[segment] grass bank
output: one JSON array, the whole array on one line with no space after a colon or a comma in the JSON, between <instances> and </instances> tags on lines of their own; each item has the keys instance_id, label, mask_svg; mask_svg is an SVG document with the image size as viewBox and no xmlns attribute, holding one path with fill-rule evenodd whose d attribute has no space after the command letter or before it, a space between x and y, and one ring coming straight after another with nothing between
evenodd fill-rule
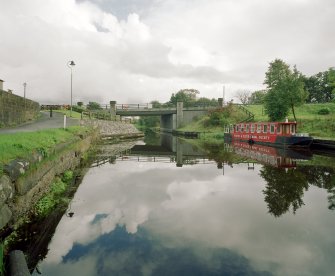
<instances>
[{"instance_id":1,"label":"grass bank","mask_svg":"<svg viewBox=\"0 0 335 276\"><path fill-rule=\"evenodd\" d=\"M331 139L335 140L335 103L325 103L323 104L306 104L295 109L298 125L298 131L301 133L308 133L315 138ZM211 114L207 115L192 122L186 126L179 129L181 131L192 131L201 132L201 139L208 140L223 137L224 129L224 124L227 122L231 124L237 123L246 119L245 114L242 113L235 107L228 120L220 120L216 123L211 120ZM255 122L268 121L268 116L265 114L263 105L245 105L246 108L255 115L254 120ZM328 109L329 114L320 115L320 110L324 109ZM291 121L294 120L293 114L290 112L287 118Z\"/></svg>"},{"instance_id":2,"label":"grass bank","mask_svg":"<svg viewBox=\"0 0 335 276\"><path fill-rule=\"evenodd\" d=\"M312 136L327 139L335 139L335 103L324 103L322 104L305 104L295 109L298 125L298 131L301 132L308 133ZM263 105L246 105L248 110L255 114L255 121L268 121L268 117L265 114ZM325 109L329 110L329 114L319 114L321 110ZM291 121L295 120L294 119L293 114L290 112L287 118Z\"/></svg>"},{"instance_id":3,"label":"grass bank","mask_svg":"<svg viewBox=\"0 0 335 276\"><path fill-rule=\"evenodd\" d=\"M46 155L55 145L68 141L81 134L83 134L89 131L89 129L77 126L73 127L70 127L66 129L49 129L41 131L33 132L20 133L10 134L0 134L0 175L2 174L2 170L4 165L15 159L20 158L27 159L34 151L38 151L41 153Z\"/></svg>"}]
</instances>

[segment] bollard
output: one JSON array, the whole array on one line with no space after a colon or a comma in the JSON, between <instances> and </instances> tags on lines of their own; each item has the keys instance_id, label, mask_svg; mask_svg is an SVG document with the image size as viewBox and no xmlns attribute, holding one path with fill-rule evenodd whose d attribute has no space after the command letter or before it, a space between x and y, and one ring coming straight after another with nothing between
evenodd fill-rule
<instances>
[{"instance_id":1,"label":"bollard","mask_svg":"<svg viewBox=\"0 0 335 276\"><path fill-rule=\"evenodd\" d=\"M50 106L50 118L54 117L53 116L53 113L52 106Z\"/></svg>"},{"instance_id":2,"label":"bollard","mask_svg":"<svg viewBox=\"0 0 335 276\"><path fill-rule=\"evenodd\" d=\"M63 126L65 130L66 128L66 115L64 113L64 126Z\"/></svg>"},{"instance_id":3,"label":"bollard","mask_svg":"<svg viewBox=\"0 0 335 276\"><path fill-rule=\"evenodd\" d=\"M26 276L31 275L28 269L28 268L25 257L22 251L18 250L13 250L15 251L11 251L9 255L9 266L10 274L8 275L15 276Z\"/></svg>"}]
</instances>

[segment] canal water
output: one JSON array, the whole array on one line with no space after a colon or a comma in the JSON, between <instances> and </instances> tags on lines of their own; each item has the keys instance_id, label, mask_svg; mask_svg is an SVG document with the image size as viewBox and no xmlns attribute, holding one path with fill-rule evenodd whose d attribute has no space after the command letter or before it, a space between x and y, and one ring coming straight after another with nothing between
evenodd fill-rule
<instances>
[{"instance_id":1,"label":"canal water","mask_svg":"<svg viewBox=\"0 0 335 276\"><path fill-rule=\"evenodd\" d=\"M335 267L335 210L335 158L308 152L285 152L264 147L255 147L247 145L207 144L200 147L169 137L164 137L150 145L144 142L139 142L117 154L105 147L85 176L65 214L60 221L49 245L47 257L40 262L33 275L106 275L334 275Z\"/></svg>"}]
</instances>

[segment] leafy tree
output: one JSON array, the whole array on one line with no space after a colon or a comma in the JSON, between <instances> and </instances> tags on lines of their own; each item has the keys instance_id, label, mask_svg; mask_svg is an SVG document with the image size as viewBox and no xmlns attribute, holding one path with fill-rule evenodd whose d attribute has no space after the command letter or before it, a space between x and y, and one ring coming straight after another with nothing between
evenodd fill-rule
<instances>
[{"instance_id":1,"label":"leafy tree","mask_svg":"<svg viewBox=\"0 0 335 276\"><path fill-rule=\"evenodd\" d=\"M194 89L181 89L183 90L179 90L175 95L174 92L171 96L169 103L170 103L176 106L177 102L182 101L186 107L189 106L190 106L196 102L196 95L201 93L198 90Z\"/></svg>"},{"instance_id":2,"label":"leafy tree","mask_svg":"<svg viewBox=\"0 0 335 276\"><path fill-rule=\"evenodd\" d=\"M101 110L102 108L99 103L93 102L89 102L87 106L87 109L90 110Z\"/></svg>"},{"instance_id":3,"label":"leafy tree","mask_svg":"<svg viewBox=\"0 0 335 276\"><path fill-rule=\"evenodd\" d=\"M210 99L205 97L202 97L197 100L196 99L196 104L199 106L218 106L218 101L215 99L214 98Z\"/></svg>"},{"instance_id":4,"label":"leafy tree","mask_svg":"<svg viewBox=\"0 0 335 276\"><path fill-rule=\"evenodd\" d=\"M307 101L313 103L320 103L329 102L333 100L335 95L335 70L334 68L330 68L330 69L324 72L320 72L310 77L308 77L304 76L303 80L304 80L305 87L309 94Z\"/></svg>"},{"instance_id":5,"label":"leafy tree","mask_svg":"<svg viewBox=\"0 0 335 276\"><path fill-rule=\"evenodd\" d=\"M251 104L263 104L264 102L265 97L267 92L266 90L258 90L260 91L256 91L251 94L248 100L248 103Z\"/></svg>"},{"instance_id":6,"label":"leafy tree","mask_svg":"<svg viewBox=\"0 0 335 276\"><path fill-rule=\"evenodd\" d=\"M160 121L160 117L158 116L142 116L142 118L141 116L138 122L139 124L142 128L150 128L159 127Z\"/></svg>"},{"instance_id":7,"label":"leafy tree","mask_svg":"<svg viewBox=\"0 0 335 276\"><path fill-rule=\"evenodd\" d=\"M153 108L158 108L162 107L162 105L159 101L155 100L150 102L151 103Z\"/></svg>"},{"instance_id":8,"label":"leafy tree","mask_svg":"<svg viewBox=\"0 0 335 276\"><path fill-rule=\"evenodd\" d=\"M327 82L328 80L328 86L331 91L331 100L335 101L335 67L333 67L328 70Z\"/></svg>"},{"instance_id":9,"label":"leafy tree","mask_svg":"<svg viewBox=\"0 0 335 276\"><path fill-rule=\"evenodd\" d=\"M284 119L288 114L290 108L291 108L295 121L296 119L294 107L298 106L304 103L307 97L307 93L304 89L304 84L301 73L294 67L293 72L290 68L286 63L279 59L274 60L276 61L271 62L268 70L266 73L266 77L264 82L267 86L268 90L264 100L266 115L267 113L271 121L275 121Z\"/></svg>"}]
</instances>

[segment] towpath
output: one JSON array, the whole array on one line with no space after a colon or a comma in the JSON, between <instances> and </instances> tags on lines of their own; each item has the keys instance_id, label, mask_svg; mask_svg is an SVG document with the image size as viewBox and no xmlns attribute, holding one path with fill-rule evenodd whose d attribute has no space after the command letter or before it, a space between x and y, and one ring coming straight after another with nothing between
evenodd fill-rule
<instances>
[{"instance_id":1,"label":"towpath","mask_svg":"<svg viewBox=\"0 0 335 276\"><path fill-rule=\"evenodd\" d=\"M44 129L57 128L62 128L63 126L64 115L60 113L56 112L53 112L53 117L50 118L50 113L48 112L41 112L41 115L36 121L28 122L18 126L9 128L0 128L0 134L10 133L25 132L31 132L40 130ZM67 117L67 126L73 126L81 124L79 119L71 118Z\"/></svg>"}]
</instances>

